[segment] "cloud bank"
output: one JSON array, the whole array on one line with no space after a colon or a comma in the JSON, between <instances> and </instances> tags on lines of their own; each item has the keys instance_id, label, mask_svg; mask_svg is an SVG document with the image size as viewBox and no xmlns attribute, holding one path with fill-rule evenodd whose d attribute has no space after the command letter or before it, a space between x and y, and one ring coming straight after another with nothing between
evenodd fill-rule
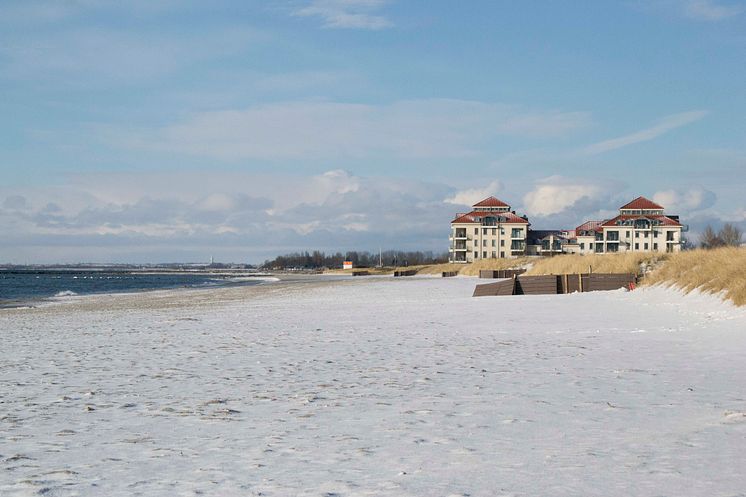
<instances>
[{"instance_id":1,"label":"cloud bank","mask_svg":"<svg viewBox=\"0 0 746 497\"><path fill-rule=\"evenodd\" d=\"M232 161L251 159L270 160L290 159L357 158L386 155L401 158L460 158L478 155L484 146L503 136L538 138L562 136L589 125L590 116L585 112L542 111L486 102L448 99L424 100L407 100L381 105L321 101L281 102L251 107L246 109L205 112L159 129L129 132L117 130L115 136L126 135L128 139L119 141L121 146L158 150Z\"/></svg>"}]
</instances>

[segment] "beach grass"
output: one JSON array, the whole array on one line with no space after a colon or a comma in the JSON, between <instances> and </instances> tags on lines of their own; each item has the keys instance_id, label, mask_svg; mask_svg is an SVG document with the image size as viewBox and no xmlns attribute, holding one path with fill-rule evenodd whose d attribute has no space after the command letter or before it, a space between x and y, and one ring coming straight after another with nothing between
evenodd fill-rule
<instances>
[{"instance_id":1,"label":"beach grass","mask_svg":"<svg viewBox=\"0 0 746 497\"><path fill-rule=\"evenodd\" d=\"M535 259L527 273L529 275L571 274L590 273L627 273L640 274L644 268L656 266L668 259L668 254L640 253L622 253L618 254L590 254L586 255L572 254L565 254L552 257Z\"/></svg>"},{"instance_id":2,"label":"beach grass","mask_svg":"<svg viewBox=\"0 0 746 497\"><path fill-rule=\"evenodd\" d=\"M722 293L724 297L739 306L746 305L746 248L727 247L708 250L702 249L677 253L670 256L665 263L651 273L643 280L643 284L648 286L659 285L678 288L688 293L694 290L715 294Z\"/></svg>"}]
</instances>

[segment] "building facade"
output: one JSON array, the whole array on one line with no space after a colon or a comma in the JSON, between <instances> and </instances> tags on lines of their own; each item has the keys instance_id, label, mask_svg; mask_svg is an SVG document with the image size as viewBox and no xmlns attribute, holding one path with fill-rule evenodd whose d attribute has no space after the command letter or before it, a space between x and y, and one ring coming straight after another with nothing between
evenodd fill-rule
<instances>
[{"instance_id":1,"label":"building facade","mask_svg":"<svg viewBox=\"0 0 746 497\"><path fill-rule=\"evenodd\" d=\"M630 252L653 252L668 253L681 251L683 241L682 234L688 228L680 223L678 216L665 214L663 207L644 197L639 197L621 207L617 216L611 219L602 221L587 221L572 230L529 230L530 224L527 217L517 215L508 204L494 197L490 197L474 205L471 212L457 215L451 223L449 258L451 262L468 263L483 259L509 258L527 255L548 256L566 253L595 254Z\"/></svg>"},{"instance_id":2,"label":"building facade","mask_svg":"<svg viewBox=\"0 0 746 497\"><path fill-rule=\"evenodd\" d=\"M450 262L467 263L482 259L508 258L526 255L526 245L529 223L526 217L517 215L508 204L494 197L490 197L473 205L473 210L468 213L457 214L451 225L449 256Z\"/></svg>"},{"instance_id":3,"label":"building facade","mask_svg":"<svg viewBox=\"0 0 746 497\"><path fill-rule=\"evenodd\" d=\"M682 233L686 230L686 226L682 225L677 215L666 215L662 206L644 197L639 197L619 208L619 215L611 219L603 221L588 221L575 229L575 238L566 246L567 252L584 254L591 253L650 252L670 253L680 251L683 243Z\"/></svg>"}]
</instances>

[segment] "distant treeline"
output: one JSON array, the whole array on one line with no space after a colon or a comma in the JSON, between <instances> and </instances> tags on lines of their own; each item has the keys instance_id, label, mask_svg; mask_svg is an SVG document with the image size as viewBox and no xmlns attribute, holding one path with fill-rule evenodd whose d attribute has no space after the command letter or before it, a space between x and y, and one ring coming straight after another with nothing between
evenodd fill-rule
<instances>
[{"instance_id":1,"label":"distant treeline","mask_svg":"<svg viewBox=\"0 0 746 497\"><path fill-rule=\"evenodd\" d=\"M365 251L351 251L344 253L338 252L330 255L320 251L309 252L305 251L279 256L272 260L268 260L263 264L263 268L302 268L306 269L327 268L341 268L344 261L351 261L355 267L373 267L379 265L379 253L373 253ZM448 256L446 252L438 254L431 251L388 251L383 251L380 257L384 266L397 266L431 264L435 264L447 262Z\"/></svg>"}]
</instances>

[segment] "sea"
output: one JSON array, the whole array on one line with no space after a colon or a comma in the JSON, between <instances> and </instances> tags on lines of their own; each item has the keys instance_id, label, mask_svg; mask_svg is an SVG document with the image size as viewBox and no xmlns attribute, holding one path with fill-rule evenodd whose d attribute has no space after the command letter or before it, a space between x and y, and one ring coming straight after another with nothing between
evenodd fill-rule
<instances>
[{"instance_id":1,"label":"sea","mask_svg":"<svg viewBox=\"0 0 746 497\"><path fill-rule=\"evenodd\" d=\"M236 275L205 272L172 272L150 271L56 269L10 269L0 271L0 306L6 307L28 302L68 296L109 293L118 293L177 288L201 288L215 286L237 286L258 284L264 281L249 274Z\"/></svg>"}]
</instances>

